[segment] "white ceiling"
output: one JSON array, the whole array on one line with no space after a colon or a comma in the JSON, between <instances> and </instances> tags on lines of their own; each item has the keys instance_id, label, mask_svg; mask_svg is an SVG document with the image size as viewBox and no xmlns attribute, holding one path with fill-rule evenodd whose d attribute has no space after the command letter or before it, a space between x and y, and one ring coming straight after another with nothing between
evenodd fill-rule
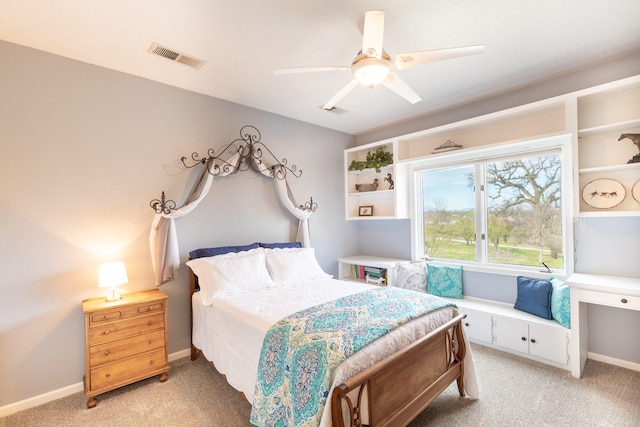
<instances>
[{"instance_id":1,"label":"white ceiling","mask_svg":"<svg viewBox=\"0 0 640 427\"><path fill-rule=\"evenodd\" d=\"M623 54L640 49L640 1L635 0L320 0L24 0L0 0L0 39L253 107L354 135L517 88ZM392 56L397 53L481 44L486 46L485 53L420 66L397 72L423 100L413 105L384 87L368 88L359 86L336 106L347 113L337 114L319 108L353 78L349 70L274 76L273 69L319 65L349 65L361 47L364 16L366 10L385 10L384 48ZM207 62L198 70L146 53L153 41Z\"/></svg>"}]
</instances>

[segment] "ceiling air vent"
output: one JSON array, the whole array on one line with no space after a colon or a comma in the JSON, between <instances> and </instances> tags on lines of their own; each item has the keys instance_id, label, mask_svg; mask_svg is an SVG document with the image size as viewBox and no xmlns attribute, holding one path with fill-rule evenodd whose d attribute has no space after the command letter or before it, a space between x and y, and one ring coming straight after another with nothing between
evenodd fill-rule
<instances>
[{"instance_id":1,"label":"ceiling air vent","mask_svg":"<svg viewBox=\"0 0 640 427\"><path fill-rule=\"evenodd\" d=\"M324 110L325 111L330 112L334 114L341 115L349 112L350 111L340 108L334 106L330 108L325 108L321 106L320 108Z\"/></svg>"},{"instance_id":2,"label":"ceiling air vent","mask_svg":"<svg viewBox=\"0 0 640 427\"><path fill-rule=\"evenodd\" d=\"M175 62L181 63L195 69L200 69L206 62L194 57L183 54L172 49L154 42L148 50L148 53L163 57Z\"/></svg>"}]
</instances>

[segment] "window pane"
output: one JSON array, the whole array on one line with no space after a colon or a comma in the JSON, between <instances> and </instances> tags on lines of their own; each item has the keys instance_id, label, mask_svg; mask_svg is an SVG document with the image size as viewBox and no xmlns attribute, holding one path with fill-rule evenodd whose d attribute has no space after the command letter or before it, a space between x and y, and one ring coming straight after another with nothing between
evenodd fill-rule
<instances>
[{"instance_id":1,"label":"window pane","mask_svg":"<svg viewBox=\"0 0 640 427\"><path fill-rule=\"evenodd\" d=\"M487 237L489 262L530 266L542 266L542 261L550 267L563 268L562 238L561 191L561 160L559 154L530 157L517 160L497 162L487 164L488 233Z\"/></svg>"},{"instance_id":2,"label":"window pane","mask_svg":"<svg viewBox=\"0 0 640 427\"><path fill-rule=\"evenodd\" d=\"M422 172L422 178L423 222L424 226L424 244L425 254L432 257L462 260L476 260L475 242L476 238L475 221L474 172L474 166L467 166L451 169Z\"/></svg>"}]
</instances>

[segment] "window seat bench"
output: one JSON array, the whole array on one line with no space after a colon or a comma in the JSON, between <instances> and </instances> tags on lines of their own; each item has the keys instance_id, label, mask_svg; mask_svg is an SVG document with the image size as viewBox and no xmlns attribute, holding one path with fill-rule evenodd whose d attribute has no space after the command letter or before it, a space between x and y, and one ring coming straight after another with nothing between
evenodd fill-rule
<instances>
[{"instance_id":1,"label":"window seat bench","mask_svg":"<svg viewBox=\"0 0 640 427\"><path fill-rule=\"evenodd\" d=\"M521 356L564 369L569 370L569 350L570 330L564 327L554 320L548 320L513 308L513 304L509 304L495 301L464 296L464 299L444 298L458 306L460 312L467 314L467 318L463 322L469 341Z\"/></svg>"}]
</instances>

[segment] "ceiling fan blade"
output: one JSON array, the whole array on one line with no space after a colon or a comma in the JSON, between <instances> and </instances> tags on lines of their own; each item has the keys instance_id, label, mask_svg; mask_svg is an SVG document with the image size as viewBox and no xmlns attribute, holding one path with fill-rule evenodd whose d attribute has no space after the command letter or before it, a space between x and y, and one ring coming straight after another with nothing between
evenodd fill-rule
<instances>
[{"instance_id":1,"label":"ceiling fan blade","mask_svg":"<svg viewBox=\"0 0 640 427\"><path fill-rule=\"evenodd\" d=\"M384 17L384 11L366 11L365 16L363 35L363 40L362 53L372 57L381 58L383 47Z\"/></svg>"},{"instance_id":2,"label":"ceiling fan blade","mask_svg":"<svg viewBox=\"0 0 640 427\"><path fill-rule=\"evenodd\" d=\"M326 110L330 110L341 100L359 84L357 80L354 79L339 91L326 103L321 107Z\"/></svg>"},{"instance_id":3,"label":"ceiling fan blade","mask_svg":"<svg viewBox=\"0 0 640 427\"><path fill-rule=\"evenodd\" d=\"M333 71L338 70L348 70L350 66L313 66L309 67L288 68L280 69L273 70L275 75L300 73L311 72Z\"/></svg>"},{"instance_id":4,"label":"ceiling fan blade","mask_svg":"<svg viewBox=\"0 0 640 427\"><path fill-rule=\"evenodd\" d=\"M485 47L484 45L473 45L475 46L470 46L433 50L397 54L394 59L394 62L397 69L400 70L427 63L470 55L482 53Z\"/></svg>"},{"instance_id":5,"label":"ceiling fan blade","mask_svg":"<svg viewBox=\"0 0 640 427\"><path fill-rule=\"evenodd\" d=\"M395 72L391 72L383 82L382 85L388 88L404 98L412 104L414 104L422 100Z\"/></svg>"}]
</instances>

